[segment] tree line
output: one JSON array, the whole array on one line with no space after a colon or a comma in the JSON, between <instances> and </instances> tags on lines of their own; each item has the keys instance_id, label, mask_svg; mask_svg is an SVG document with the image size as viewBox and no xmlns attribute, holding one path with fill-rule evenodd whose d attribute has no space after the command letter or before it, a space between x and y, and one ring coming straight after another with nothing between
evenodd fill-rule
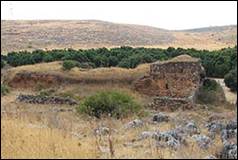
<instances>
[{"instance_id":1,"label":"tree line","mask_svg":"<svg viewBox=\"0 0 238 160\"><path fill-rule=\"evenodd\" d=\"M224 78L224 76L237 66L237 46L230 48L230 47L218 50L213 51L203 50L199 50L191 48L190 49L176 48L170 47L166 49L154 48L134 48L127 46L115 48L110 49L104 48L82 50L82 49L77 50L73 49L56 49L47 51L43 50L37 50L30 52L27 51L11 52L6 55L1 55L1 69L6 63L14 67L19 66L30 64L34 64L44 62L49 62L65 60L71 60L76 61L83 66L89 66L93 68L102 67L110 67L114 66L126 68L134 68L140 64L145 63L149 63L154 62L158 60L166 60L183 54L187 54L193 57L200 58L203 65L206 71L206 75L210 77Z\"/></svg>"}]
</instances>

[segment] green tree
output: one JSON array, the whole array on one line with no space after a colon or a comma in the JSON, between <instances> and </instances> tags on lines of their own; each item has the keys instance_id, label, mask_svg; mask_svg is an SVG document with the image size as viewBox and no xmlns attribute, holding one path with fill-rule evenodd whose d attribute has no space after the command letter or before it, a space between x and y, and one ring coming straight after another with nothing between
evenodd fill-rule
<instances>
[{"instance_id":1,"label":"green tree","mask_svg":"<svg viewBox=\"0 0 238 160\"><path fill-rule=\"evenodd\" d=\"M231 91L233 91L237 92L237 66L236 68L231 70L228 74L225 75L224 81L227 87L231 89Z\"/></svg>"},{"instance_id":2,"label":"green tree","mask_svg":"<svg viewBox=\"0 0 238 160\"><path fill-rule=\"evenodd\" d=\"M64 70L70 70L78 65L78 63L79 62L70 60L66 60L62 63L64 64L62 65Z\"/></svg>"}]
</instances>

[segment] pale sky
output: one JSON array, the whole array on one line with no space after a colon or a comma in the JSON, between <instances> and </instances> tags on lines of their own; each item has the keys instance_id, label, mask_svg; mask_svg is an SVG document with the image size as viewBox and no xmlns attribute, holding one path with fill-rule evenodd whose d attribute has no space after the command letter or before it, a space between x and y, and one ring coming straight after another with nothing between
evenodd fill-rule
<instances>
[{"instance_id":1,"label":"pale sky","mask_svg":"<svg viewBox=\"0 0 238 160\"><path fill-rule=\"evenodd\" d=\"M187 29L214 26L237 24L237 1L231 1L189 2L184 1L180 2L153 1L147 2L136 1L123 2L117 1L111 2L105 1L101 2L77 1L79 2L71 1L57 1L59 2L51 1L46 2L40 1L20 1L22 2L14 1L1 1L1 20L72 20L86 20L91 19L108 21L118 23L122 23L146 25L167 29Z\"/></svg>"}]
</instances>

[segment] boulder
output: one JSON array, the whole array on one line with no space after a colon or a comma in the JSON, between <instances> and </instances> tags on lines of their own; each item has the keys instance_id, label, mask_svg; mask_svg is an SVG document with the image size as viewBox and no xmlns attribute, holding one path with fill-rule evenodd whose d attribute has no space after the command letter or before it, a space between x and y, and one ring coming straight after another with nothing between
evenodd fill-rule
<instances>
[{"instance_id":1,"label":"boulder","mask_svg":"<svg viewBox=\"0 0 238 160\"><path fill-rule=\"evenodd\" d=\"M143 124L142 120L136 119L132 121L125 125L126 130L127 129L132 128L142 127L143 125Z\"/></svg>"},{"instance_id":2,"label":"boulder","mask_svg":"<svg viewBox=\"0 0 238 160\"><path fill-rule=\"evenodd\" d=\"M186 132L190 135L199 134L200 132L196 124L192 121L191 121L187 123L184 129L185 129Z\"/></svg>"},{"instance_id":3,"label":"boulder","mask_svg":"<svg viewBox=\"0 0 238 160\"><path fill-rule=\"evenodd\" d=\"M154 115L153 117L153 121L156 122L160 123L161 122L168 122L169 120L169 116L165 115L165 114L160 112L160 113Z\"/></svg>"},{"instance_id":4,"label":"boulder","mask_svg":"<svg viewBox=\"0 0 238 160\"><path fill-rule=\"evenodd\" d=\"M219 155L219 158L224 159L237 159L237 144L231 143L227 143L225 144L224 144L223 148Z\"/></svg>"},{"instance_id":5,"label":"boulder","mask_svg":"<svg viewBox=\"0 0 238 160\"><path fill-rule=\"evenodd\" d=\"M212 143L212 140L208 137L204 135L193 135L192 137L198 144L200 148L205 149L209 148Z\"/></svg>"}]
</instances>

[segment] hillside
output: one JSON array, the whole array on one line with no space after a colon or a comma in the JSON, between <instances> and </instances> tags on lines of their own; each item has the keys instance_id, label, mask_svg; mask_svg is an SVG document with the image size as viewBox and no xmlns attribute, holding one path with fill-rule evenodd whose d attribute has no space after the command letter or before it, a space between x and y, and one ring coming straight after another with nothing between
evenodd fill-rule
<instances>
[{"instance_id":1,"label":"hillside","mask_svg":"<svg viewBox=\"0 0 238 160\"><path fill-rule=\"evenodd\" d=\"M87 48L110 47L122 46L127 45L137 47L141 46L148 47L157 47L166 48L170 46L176 47L204 49L208 49L212 50L235 45L237 41L237 26L230 26L214 27L197 29L178 31L173 31L147 26L127 24L120 24L102 21L92 20L73 20L71 21L1 21L1 52L5 53L10 51L23 50L45 49L60 48Z\"/></svg>"}]
</instances>

